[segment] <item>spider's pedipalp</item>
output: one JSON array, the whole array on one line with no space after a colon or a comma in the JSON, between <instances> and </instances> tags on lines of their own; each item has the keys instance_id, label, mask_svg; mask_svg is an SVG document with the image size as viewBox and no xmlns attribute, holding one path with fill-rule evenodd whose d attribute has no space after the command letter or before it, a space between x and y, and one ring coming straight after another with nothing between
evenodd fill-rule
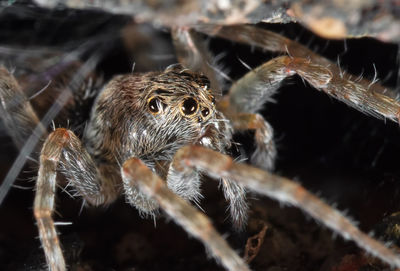
<instances>
[{"instance_id":1,"label":"spider's pedipalp","mask_svg":"<svg viewBox=\"0 0 400 271\"><path fill-rule=\"evenodd\" d=\"M221 183L225 199L229 202L229 211L232 223L234 227L237 231L243 231L247 225L248 215L248 211L249 207L246 198L246 191L245 187L236 182L231 180L227 178L221 178L220 184Z\"/></svg>"},{"instance_id":2,"label":"spider's pedipalp","mask_svg":"<svg viewBox=\"0 0 400 271\"><path fill-rule=\"evenodd\" d=\"M167 180L167 184L169 188L178 195L187 200L192 201L198 203L202 196L200 189L201 182L200 177L197 171L191 170L183 171L178 171L174 168L173 163L171 163L168 171Z\"/></svg>"},{"instance_id":3,"label":"spider's pedipalp","mask_svg":"<svg viewBox=\"0 0 400 271\"><path fill-rule=\"evenodd\" d=\"M244 164L235 163L232 158L223 154L197 146L188 146L179 150L176 155L176 161L180 161L180 167L190 167L202 170L212 177L219 178L228 178L240 183L254 192L268 196L281 202L297 206L344 238L352 240L359 246L365 250L393 266L400 267L400 256L386 247L381 243L362 232L348 219L343 216L340 212L334 209L306 190L301 185L290 180Z\"/></svg>"},{"instance_id":4,"label":"spider's pedipalp","mask_svg":"<svg viewBox=\"0 0 400 271\"><path fill-rule=\"evenodd\" d=\"M125 180L129 181L132 186L138 186L140 190L157 200L161 208L190 234L201 240L206 247L218 261L222 263L228 270L250 270L242 259L231 249L227 243L214 228L211 222L207 217L181 198L172 192L159 177L155 174L142 162L136 158L131 158L124 163L121 170L121 174Z\"/></svg>"}]
</instances>

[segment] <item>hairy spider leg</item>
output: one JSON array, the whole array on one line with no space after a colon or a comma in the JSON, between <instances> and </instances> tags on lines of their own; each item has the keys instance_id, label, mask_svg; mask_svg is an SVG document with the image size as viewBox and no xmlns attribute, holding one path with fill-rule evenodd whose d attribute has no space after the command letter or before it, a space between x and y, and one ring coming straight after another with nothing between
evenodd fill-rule
<instances>
[{"instance_id":1,"label":"hairy spider leg","mask_svg":"<svg viewBox=\"0 0 400 271\"><path fill-rule=\"evenodd\" d=\"M380 85L375 78L372 82L364 78L354 76L341 70L341 68L329 60L315 53L306 47L298 43L271 31L248 25L219 26L211 25L199 25L195 26L196 30L203 33L250 45L268 51L289 54L291 58L287 58L280 62L286 62L288 69L294 71L316 88L360 111L378 118L387 118L395 122L400 122L400 102L395 98L396 94L391 90ZM265 67L265 72L272 72L265 64L258 68L261 72L263 66ZM287 74L290 76L291 72Z\"/></svg>"},{"instance_id":2,"label":"hairy spider leg","mask_svg":"<svg viewBox=\"0 0 400 271\"><path fill-rule=\"evenodd\" d=\"M362 232L348 219L343 216L340 212L334 209L309 192L299 184L283 177L278 176L248 165L234 162L232 158L226 155L198 146L187 146L180 149L176 154L174 159L176 168L189 168L201 170L205 172L210 176L216 178L228 178L242 184L255 193L262 194L286 204L293 205L303 210L311 216L336 232L346 239L353 240L357 245L379 258L393 266L400 267L400 256L388 248L381 243Z\"/></svg>"},{"instance_id":3,"label":"hairy spider leg","mask_svg":"<svg viewBox=\"0 0 400 271\"><path fill-rule=\"evenodd\" d=\"M77 190L77 194L83 197L85 201L95 206L113 201L116 197L118 191L106 180L101 176L90 156L84 148L79 140L72 131L62 128L58 128L48 136L42 148L40 156L40 163L37 182L36 183L36 192L34 202L34 213L38 226L40 238L45 252L47 263L51 270L66 270L65 262L62 253L59 240L56 231L52 215L54 211L54 203L56 194L57 170L60 167L73 188Z\"/></svg>"},{"instance_id":4,"label":"hairy spider leg","mask_svg":"<svg viewBox=\"0 0 400 271\"><path fill-rule=\"evenodd\" d=\"M141 191L157 200L162 209L189 233L203 242L206 248L210 251L217 261L222 263L223 266L229 270L249 270L243 259L232 250L227 243L215 229L209 219L202 213L180 197L173 193L167 186L164 181L150 170L143 162L136 158L130 158L122 166L121 172L124 182L128 182L133 186L138 186Z\"/></svg>"},{"instance_id":5,"label":"hairy spider leg","mask_svg":"<svg viewBox=\"0 0 400 271\"><path fill-rule=\"evenodd\" d=\"M222 88L221 83L217 76L219 76L215 63L217 62L208 49L207 44L200 36L198 32L187 28L177 27L172 30L172 36L176 54L179 61L181 63L186 67L193 71L205 74L210 81L211 89L217 100L222 96Z\"/></svg>"},{"instance_id":6,"label":"hairy spider leg","mask_svg":"<svg viewBox=\"0 0 400 271\"><path fill-rule=\"evenodd\" d=\"M274 140L273 129L271 125L263 118L263 116L257 113L253 114L249 113L241 113L231 114L227 113L233 125L235 131L240 131L255 130L255 142L256 148L252 155L251 154L250 163L254 165L270 172L274 170L277 152Z\"/></svg>"},{"instance_id":7,"label":"hairy spider leg","mask_svg":"<svg viewBox=\"0 0 400 271\"><path fill-rule=\"evenodd\" d=\"M319 64L312 63L309 59L287 56L281 56L271 60L249 72L236 82L232 86L228 94L221 103L220 110L231 119L235 128L239 130L248 129L256 129L255 139L257 148L255 152L252 156L252 163L267 170L271 169L275 160L276 152L273 142L273 130L269 124L263 120L262 115L253 115L263 107L266 102L272 101L272 95L278 90L284 79L297 74L311 85L316 88L325 92L348 104L352 105L363 112L371 114L378 117L383 116L396 121L400 115L400 103L392 98L379 93L370 91L357 82L351 81L339 74L332 73L330 69Z\"/></svg>"},{"instance_id":8,"label":"hairy spider leg","mask_svg":"<svg viewBox=\"0 0 400 271\"><path fill-rule=\"evenodd\" d=\"M0 98L1 102L0 111L1 117L6 128L17 147L21 149L34 130L38 126L42 134L46 135L47 133L33 109L29 101L16 80L4 67L0 67Z\"/></svg>"}]
</instances>

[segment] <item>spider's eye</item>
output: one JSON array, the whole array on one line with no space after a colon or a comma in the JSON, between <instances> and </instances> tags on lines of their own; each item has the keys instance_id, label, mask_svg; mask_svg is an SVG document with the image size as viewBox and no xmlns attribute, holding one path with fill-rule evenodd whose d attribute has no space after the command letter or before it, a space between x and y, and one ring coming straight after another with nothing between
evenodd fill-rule
<instances>
[{"instance_id":1,"label":"spider's eye","mask_svg":"<svg viewBox=\"0 0 400 271\"><path fill-rule=\"evenodd\" d=\"M198 106L198 104L196 100L192 98L188 98L182 103L181 108L181 110L183 114L187 116L192 115L197 112Z\"/></svg>"},{"instance_id":2,"label":"spider's eye","mask_svg":"<svg viewBox=\"0 0 400 271\"><path fill-rule=\"evenodd\" d=\"M214 96L213 95L209 95L208 98L211 102L213 106L214 104L215 106L216 101Z\"/></svg>"},{"instance_id":3,"label":"spider's eye","mask_svg":"<svg viewBox=\"0 0 400 271\"><path fill-rule=\"evenodd\" d=\"M148 107L151 113L156 114L158 114L161 110L161 102L158 97L153 97L148 100Z\"/></svg>"},{"instance_id":4,"label":"spider's eye","mask_svg":"<svg viewBox=\"0 0 400 271\"><path fill-rule=\"evenodd\" d=\"M202 116L205 118L209 115L210 111L208 108L204 108L201 112Z\"/></svg>"}]
</instances>

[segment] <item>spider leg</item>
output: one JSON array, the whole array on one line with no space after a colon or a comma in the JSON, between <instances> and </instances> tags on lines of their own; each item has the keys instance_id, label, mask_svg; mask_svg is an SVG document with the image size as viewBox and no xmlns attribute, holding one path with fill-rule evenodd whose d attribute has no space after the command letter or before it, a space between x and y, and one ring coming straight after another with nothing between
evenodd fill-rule
<instances>
[{"instance_id":1,"label":"spider leg","mask_svg":"<svg viewBox=\"0 0 400 271\"><path fill-rule=\"evenodd\" d=\"M293 40L287 38L277 33L251 25L247 25L243 24L239 25L224 25L226 26L207 24L209 25L201 24L194 26L195 30L208 35L215 36L240 43L247 44L251 46L259 48L266 51L288 54L294 57L306 58L311 60L314 63L325 66L329 66L333 73L342 74L348 77L352 75L345 75L343 71L332 61L316 53L305 46ZM371 82L361 77L358 82L364 86L369 86L370 90L375 92L384 93L391 97L396 97L396 93L391 90L384 87L378 83L375 83L370 86Z\"/></svg>"},{"instance_id":2,"label":"spider leg","mask_svg":"<svg viewBox=\"0 0 400 271\"><path fill-rule=\"evenodd\" d=\"M123 165L121 171L123 179L130 182L131 186L138 186L141 191L157 200L162 209L189 233L202 241L206 247L218 261L229 270L250 270L242 259L231 249L227 243L215 229L210 221L206 216L170 190L162 179L152 172L143 162L136 158L130 158Z\"/></svg>"},{"instance_id":3,"label":"spider leg","mask_svg":"<svg viewBox=\"0 0 400 271\"><path fill-rule=\"evenodd\" d=\"M335 74L328 68L319 64L314 63L308 59L286 56L281 56L271 60L251 71L235 83L231 88L229 95L229 102L233 107L234 110L241 112L254 112L261 108L263 103L270 99L271 87L275 90L284 79L295 74L300 76L314 87L321 90L366 114L370 114L376 117L385 117L397 122L400 116L400 102L377 92L373 92L362 85L345 77L340 74Z\"/></svg>"},{"instance_id":4,"label":"spider leg","mask_svg":"<svg viewBox=\"0 0 400 271\"><path fill-rule=\"evenodd\" d=\"M182 27L177 27L172 30L172 35L175 49L178 60L186 67L194 71L203 73L207 76L211 84L211 88L215 96L219 98L222 94L222 88L220 80L218 78L217 73L214 67L214 59L207 47L207 43L204 41L202 39L196 31Z\"/></svg>"},{"instance_id":5,"label":"spider leg","mask_svg":"<svg viewBox=\"0 0 400 271\"><path fill-rule=\"evenodd\" d=\"M360 231L350 220L346 218L338 211L334 209L306 190L301 185L290 180L244 164L236 163L229 156L198 146L187 146L178 151L175 158L176 168L184 168L188 167L198 169L205 172L209 175L216 178L228 178L244 185L251 190L282 202L297 206L322 223L346 239L352 240L360 247L393 266L400 267L400 256L395 253L378 241L373 239L366 234Z\"/></svg>"},{"instance_id":6,"label":"spider leg","mask_svg":"<svg viewBox=\"0 0 400 271\"><path fill-rule=\"evenodd\" d=\"M34 202L34 213L37 223L40 237L45 253L47 262L51 270L66 270L65 261L62 252L52 216L55 208L54 206L56 187L57 168L61 165L62 170L64 174L81 196L88 202L94 205L98 205L107 202L116 197L116 191L103 183L98 183L99 174L95 165L90 156L82 146L79 139L71 131L62 128L58 128L49 135L42 148L40 156L40 162Z\"/></svg>"},{"instance_id":7,"label":"spider leg","mask_svg":"<svg viewBox=\"0 0 400 271\"><path fill-rule=\"evenodd\" d=\"M0 67L0 113L4 124L9 134L16 145L20 148L22 148L29 137L38 125L41 130L40 136L43 134L47 134L45 127L42 126L38 117L34 111L29 101L16 80L4 67Z\"/></svg>"},{"instance_id":8,"label":"spider leg","mask_svg":"<svg viewBox=\"0 0 400 271\"><path fill-rule=\"evenodd\" d=\"M236 131L251 130L255 130L255 137L256 149L251 157L251 163L256 166L268 171L272 171L274 169L277 152L273 138L273 128L265 120L260 114L242 113L228 115L232 122L233 126Z\"/></svg>"},{"instance_id":9,"label":"spider leg","mask_svg":"<svg viewBox=\"0 0 400 271\"><path fill-rule=\"evenodd\" d=\"M198 25L194 27L197 31L210 35L216 36L238 42L248 44L266 50L274 52L288 53L292 57L279 57L274 60L278 70L271 69L273 63L269 62L250 72L241 80L245 89L236 93L232 89L231 99L231 103L239 108L243 108L250 109L243 112L252 112L254 104L254 110L258 110L265 100L255 101L250 99L261 98L264 96L256 96L265 92L255 89L251 91L252 87L258 87L258 82L262 81L274 88L276 84L279 85L280 81L287 77L296 73L306 80L316 88L364 113L372 115L379 118L388 118L396 122L400 122L400 102L396 100L396 94L389 89L383 87L374 80L372 82L362 78L356 79L352 79L352 75L344 72L334 63L310 50L306 47L298 43L273 32L247 25L219 26L217 25ZM253 79L257 79L255 83L251 83ZM251 102L247 105L245 102ZM246 87L247 83L251 84ZM272 77L276 78L271 80Z\"/></svg>"},{"instance_id":10,"label":"spider leg","mask_svg":"<svg viewBox=\"0 0 400 271\"><path fill-rule=\"evenodd\" d=\"M355 81L354 81L340 73L334 73L328 68L321 65L312 63L308 59L300 58L282 57L280 60L285 64L288 73L295 72L314 87L330 95L364 113L372 115L378 118L387 118L399 123L400 119L400 102L390 97L377 92L371 91L368 86L365 86Z\"/></svg>"}]
</instances>

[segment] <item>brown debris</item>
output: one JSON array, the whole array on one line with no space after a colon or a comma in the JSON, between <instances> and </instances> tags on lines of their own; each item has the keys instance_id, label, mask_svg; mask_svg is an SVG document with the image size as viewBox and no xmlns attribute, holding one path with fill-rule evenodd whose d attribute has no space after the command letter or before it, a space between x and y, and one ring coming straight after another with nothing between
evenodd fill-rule
<instances>
[{"instance_id":1,"label":"brown debris","mask_svg":"<svg viewBox=\"0 0 400 271\"><path fill-rule=\"evenodd\" d=\"M263 221L260 220L259 222L262 227L260 231L256 234L251 237L248 238L246 244L245 249L245 253L244 258L247 263L249 263L257 256L264 241L265 235L268 228L267 224Z\"/></svg>"}]
</instances>

